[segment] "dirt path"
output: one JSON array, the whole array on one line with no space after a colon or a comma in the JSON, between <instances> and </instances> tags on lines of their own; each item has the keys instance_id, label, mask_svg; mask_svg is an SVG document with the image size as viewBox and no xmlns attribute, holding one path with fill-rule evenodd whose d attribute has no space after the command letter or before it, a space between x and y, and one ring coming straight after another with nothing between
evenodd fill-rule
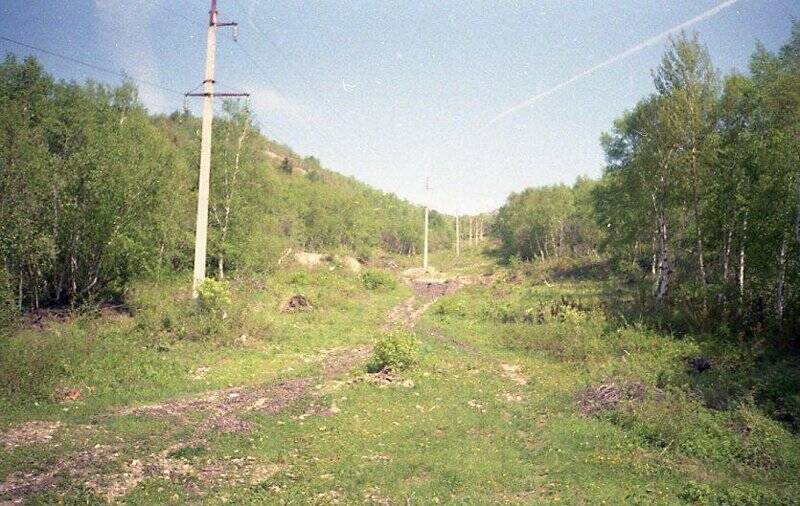
<instances>
[{"instance_id":1,"label":"dirt path","mask_svg":"<svg viewBox=\"0 0 800 506\"><path fill-rule=\"evenodd\" d=\"M448 280L443 282L419 280L406 280L413 290L415 294L406 299L393 309L387 316L387 320L383 328L387 330L394 327L402 327L409 330L413 328L428 308L441 297L447 294L452 293L464 286L463 280Z\"/></svg>"},{"instance_id":2,"label":"dirt path","mask_svg":"<svg viewBox=\"0 0 800 506\"><path fill-rule=\"evenodd\" d=\"M197 461L182 455L207 444L209 435L216 433L247 434L253 425L244 414L255 412L276 414L303 399L324 394L312 387L331 381L368 360L372 348L366 345L357 347L322 350L317 358L320 364L320 375L290 379L261 385L236 387L168 400L162 403L132 407L98 416L96 422L108 421L125 416L165 418L171 421L171 432L156 435L146 440L130 441L84 449L48 462L40 463L33 471L12 473L0 485L0 501L9 500L11 504L22 503L28 497L54 488L62 480L85 487L111 503L122 498L142 481L157 476L181 483L188 489L200 494L226 484L264 481L280 469L278 465L258 463L245 459L234 459L223 461L207 460ZM406 280L415 293L388 312L384 328L399 327L412 329L426 310L443 295L454 292L463 286L462 281L443 281ZM46 444L57 429L69 432L70 428L57 424L45 431L35 422L30 422L30 430L12 429L1 435L0 439L8 448L31 444ZM329 408L316 406L312 401L312 411L301 416L326 416L334 414ZM164 443L185 434L188 428L191 434L164 448ZM110 466L119 472L102 472Z\"/></svg>"},{"instance_id":3,"label":"dirt path","mask_svg":"<svg viewBox=\"0 0 800 506\"><path fill-rule=\"evenodd\" d=\"M247 434L254 424L240 415L250 412L276 414L304 398L318 394L312 390L312 386L339 376L367 360L371 352L370 346L323 350L320 357L321 368L319 376L288 379L280 382L254 386L238 387L204 393L200 395L173 399L163 403L134 407L98 416L96 421L110 420L124 416L145 416L168 419L173 424L170 433L156 435L147 441L131 441L109 446L98 446L80 451L41 465L33 472L14 472L0 486L0 501L8 497L12 504L23 502L27 496L53 489L61 478L81 484L109 502L121 498L142 481L150 477L160 476L198 489L198 482L208 489L238 480L266 479L277 471L277 466L258 464L251 460L211 461L195 462L180 456L182 451L206 446L208 434L217 433ZM157 447L188 429L191 435L174 444L156 450L147 448ZM104 474L102 469L112 463L123 470L116 473ZM304 416L332 414L321 408ZM138 458L122 458L121 454L139 454ZM201 420L196 422L197 413L202 415Z\"/></svg>"}]
</instances>

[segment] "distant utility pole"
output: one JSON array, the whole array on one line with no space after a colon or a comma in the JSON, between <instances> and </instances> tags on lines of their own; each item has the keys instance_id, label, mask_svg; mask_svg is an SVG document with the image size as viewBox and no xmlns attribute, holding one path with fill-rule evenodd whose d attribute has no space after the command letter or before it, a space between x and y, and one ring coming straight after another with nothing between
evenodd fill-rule
<instances>
[{"instance_id":1,"label":"distant utility pole","mask_svg":"<svg viewBox=\"0 0 800 506\"><path fill-rule=\"evenodd\" d=\"M246 93L214 93L214 77L217 27L226 27L231 26L235 28L234 36L238 27L238 23L231 22L221 23L217 21L218 14L216 6L218 0L211 0L207 38L205 73L202 93L186 93L185 96L200 96L204 98L201 137L201 148L197 211L195 248L192 293L194 299L198 298L198 289L205 279L210 174L213 107L213 97L218 96L226 96L233 97L250 96Z\"/></svg>"},{"instance_id":2,"label":"distant utility pole","mask_svg":"<svg viewBox=\"0 0 800 506\"><path fill-rule=\"evenodd\" d=\"M424 234L424 244L423 265L423 269L426 270L428 269L428 249L429 241L428 243L429 225L429 205L428 203L430 186L429 183L429 178L426 178L426 196L425 211Z\"/></svg>"},{"instance_id":3,"label":"distant utility pole","mask_svg":"<svg viewBox=\"0 0 800 506\"><path fill-rule=\"evenodd\" d=\"M455 218L456 236L456 255L460 257L460 234L459 221L459 217L457 214Z\"/></svg>"},{"instance_id":4,"label":"distant utility pole","mask_svg":"<svg viewBox=\"0 0 800 506\"><path fill-rule=\"evenodd\" d=\"M471 215L469 218L469 225L468 242L471 248L472 245L473 247L473 218Z\"/></svg>"}]
</instances>

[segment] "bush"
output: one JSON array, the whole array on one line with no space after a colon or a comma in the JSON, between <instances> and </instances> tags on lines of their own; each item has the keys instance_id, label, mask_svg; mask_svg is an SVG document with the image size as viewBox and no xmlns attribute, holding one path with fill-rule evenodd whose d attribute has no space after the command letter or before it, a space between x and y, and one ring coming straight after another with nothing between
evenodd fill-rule
<instances>
[{"instance_id":1,"label":"bush","mask_svg":"<svg viewBox=\"0 0 800 506\"><path fill-rule=\"evenodd\" d=\"M231 302L230 290L228 284L223 281L214 280L209 278L204 281L198 289L200 306L204 311L224 319L227 315L226 309L230 306Z\"/></svg>"},{"instance_id":2,"label":"bush","mask_svg":"<svg viewBox=\"0 0 800 506\"><path fill-rule=\"evenodd\" d=\"M363 284L368 290L373 290L382 288L391 289L395 288L397 284L396 280L390 273L375 269L368 269L363 272L360 277Z\"/></svg>"},{"instance_id":3,"label":"bush","mask_svg":"<svg viewBox=\"0 0 800 506\"><path fill-rule=\"evenodd\" d=\"M403 331L393 331L382 337L375 346L372 358L368 364L367 368L369 372L373 373L386 370L397 371L401 371L407 369L415 364L418 359L418 353L419 343L413 334Z\"/></svg>"},{"instance_id":4,"label":"bush","mask_svg":"<svg viewBox=\"0 0 800 506\"><path fill-rule=\"evenodd\" d=\"M775 505L792 503L792 499L787 496L783 498L778 491L757 488L751 485L737 485L727 488L714 488L708 484L689 480L678 493L681 499L691 504L706 505L751 506Z\"/></svg>"}]
</instances>

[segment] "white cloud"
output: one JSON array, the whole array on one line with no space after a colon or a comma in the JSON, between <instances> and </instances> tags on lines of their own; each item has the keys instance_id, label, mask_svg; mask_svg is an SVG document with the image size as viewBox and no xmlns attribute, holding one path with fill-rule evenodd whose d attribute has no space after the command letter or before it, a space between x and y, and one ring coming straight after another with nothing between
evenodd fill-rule
<instances>
[{"instance_id":1,"label":"white cloud","mask_svg":"<svg viewBox=\"0 0 800 506\"><path fill-rule=\"evenodd\" d=\"M260 118L263 123L269 124L269 117L277 115L284 119L297 122L303 122L310 121L310 114L306 111L302 105L295 100L282 94L273 88L262 86L254 86L245 88L251 93L251 106L254 111Z\"/></svg>"}]
</instances>

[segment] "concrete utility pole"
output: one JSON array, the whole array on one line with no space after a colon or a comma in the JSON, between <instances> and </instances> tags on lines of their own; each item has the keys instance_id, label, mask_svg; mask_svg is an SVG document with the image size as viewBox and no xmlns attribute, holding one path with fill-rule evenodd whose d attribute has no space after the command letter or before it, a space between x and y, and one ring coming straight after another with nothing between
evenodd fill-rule
<instances>
[{"instance_id":1,"label":"concrete utility pole","mask_svg":"<svg viewBox=\"0 0 800 506\"><path fill-rule=\"evenodd\" d=\"M219 23L217 19L218 15L216 5L218 0L211 0L207 38L205 73L202 93L188 93L184 96L200 96L204 97L202 122L200 168L198 192L197 213L192 298L197 299L199 286L204 282L205 278L207 239L211 152L213 109L213 97L218 96L250 96L245 93L214 93L214 74L215 68L216 34L217 27L238 27L238 23Z\"/></svg>"},{"instance_id":2,"label":"concrete utility pole","mask_svg":"<svg viewBox=\"0 0 800 506\"><path fill-rule=\"evenodd\" d=\"M468 242L471 248L472 245L473 247L473 218L471 215L469 218L469 225Z\"/></svg>"},{"instance_id":3,"label":"concrete utility pole","mask_svg":"<svg viewBox=\"0 0 800 506\"><path fill-rule=\"evenodd\" d=\"M460 257L460 234L459 221L459 217L457 214L455 219L456 233L456 255Z\"/></svg>"},{"instance_id":4,"label":"concrete utility pole","mask_svg":"<svg viewBox=\"0 0 800 506\"><path fill-rule=\"evenodd\" d=\"M429 218L429 207L427 202L429 197L428 193L430 189L429 183L429 179L426 178L426 195L425 212L424 235L424 244L423 265L423 269L426 270L428 269L428 248Z\"/></svg>"}]
</instances>

